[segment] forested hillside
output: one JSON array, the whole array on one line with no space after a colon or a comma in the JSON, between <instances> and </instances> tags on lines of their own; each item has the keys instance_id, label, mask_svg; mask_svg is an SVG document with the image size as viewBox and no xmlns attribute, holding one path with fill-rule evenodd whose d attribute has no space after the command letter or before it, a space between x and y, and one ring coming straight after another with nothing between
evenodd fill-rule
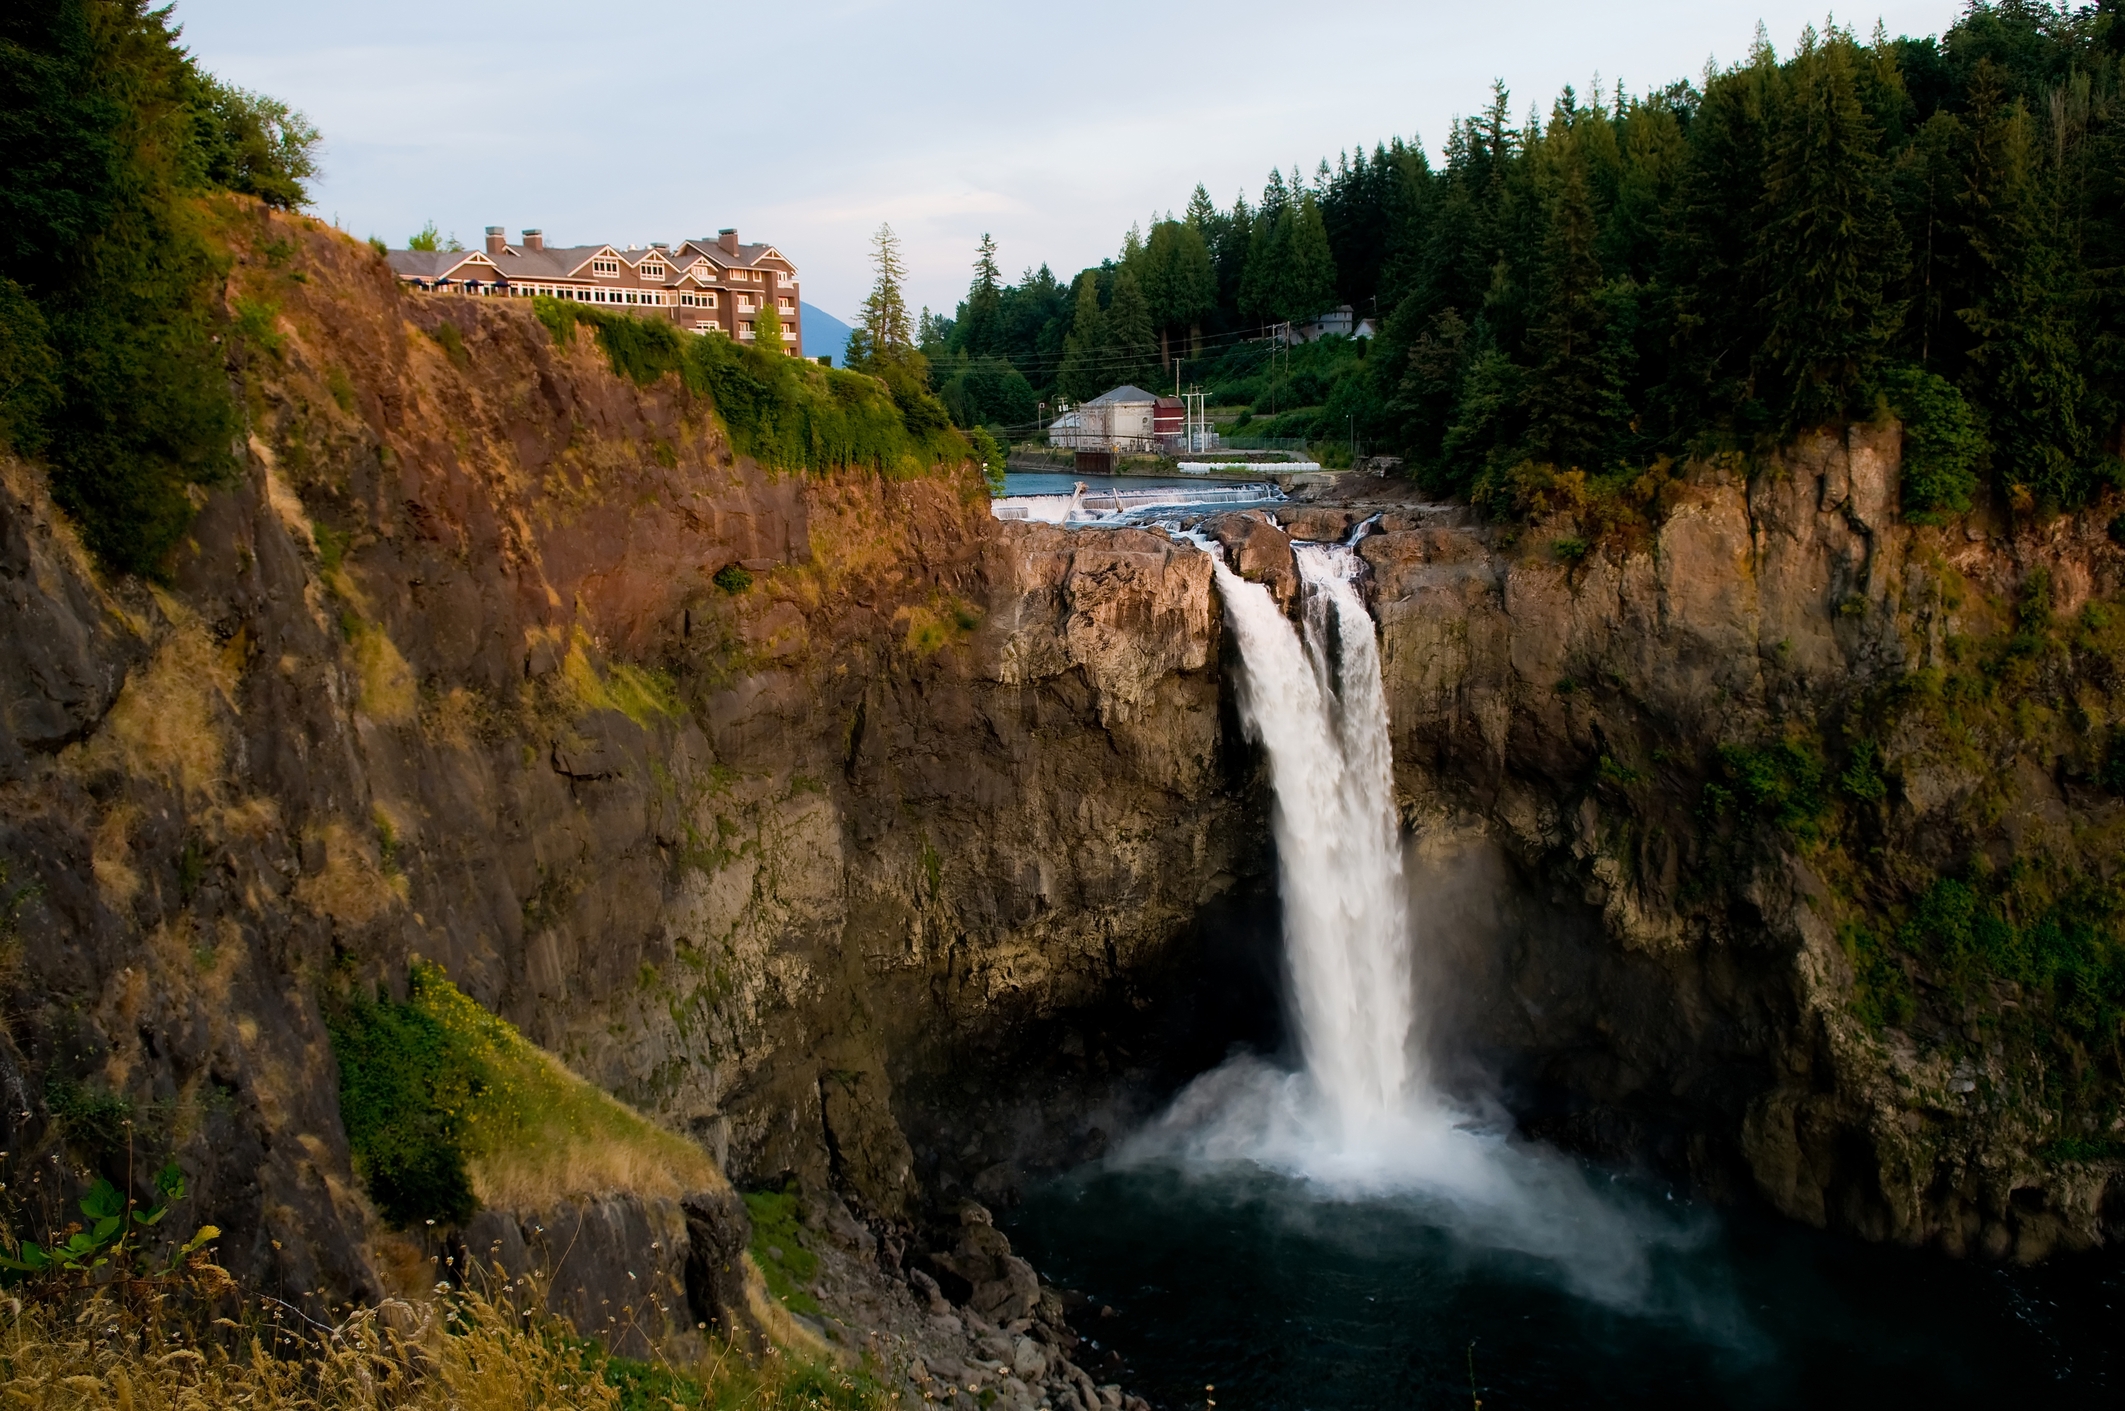
<instances>
[{"instance_id":1,"label":"forested hillside","mask_svg":"<svg viewBox=\"0 0 2125 1411\"><path fill-rule=\"evenodd\" d=\"M1636 479L1666 455L1761 446L1807 427L1891 411L1908 425L1907 512L1957 513L1988 492L2018 507L2079 505L2118 477L2125 404L2125 29L2117 0L2076 8L2006 0L1972 4L1942 36L1916 39L1809 30L1782 56L1760 31L1746 62L1642 94L1570 90L1516 122L1504 87L1449 133L1436 164L1421 143L1397 140L1322 163L1310 179L1273 171L1259 201L1219 210L1200 186L1182 213L1131 231L1119 255L1065 283L1043 266L1006 285L985 243L966 302L922 329L937 386L962 422L1031 423L1037 399L1081 399L1123 381L1206 384L1215 400L1282 412L1274 431L1404 454L1429 486L1505 504L1556 471ZM1272 360L1261 330L1345 304L1378 321L1379 338Z\"/></svg>"}]
</instances>

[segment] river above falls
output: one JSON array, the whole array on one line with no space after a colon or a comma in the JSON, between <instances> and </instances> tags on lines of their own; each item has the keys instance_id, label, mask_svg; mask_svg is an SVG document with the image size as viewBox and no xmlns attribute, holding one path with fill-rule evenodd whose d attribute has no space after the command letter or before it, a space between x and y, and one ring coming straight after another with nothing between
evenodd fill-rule
<instances>
[{"instance_id":1,"label":"river above falls","mask_svg":"<svg viewBox=\"0 0 2125 1411\"><path fill-rule=\"evenodd\" d=\"M998 1221L1047 1278L1093 1299L1075 1323L1102 1345L1079 1358L1090 1369L1111 1349L1127 1370L1109 1364L1098 1380L1120 1380L1161 1408L1337 1409L1471 1406L1471 1372L1485 1411L1524 1407L1994 1406L2049 1403L2109 1405L2125 1388L2125 1260L2106 1255L2029 1268L1987 1266L1831 1237L1765 1215L1716 1213L1595 1173L1590 1179L1634 1219L1667 1232L1650 1247L1654 1278L1635 1307L1576 1296L1544 1261L1466 1243L1412 1201L1321 1199L1299 1182L1240 1166L1209 1174L1161 1164L1116 1167L1102 1162L1039 1185Z\"/></svg>"}]
</instances>

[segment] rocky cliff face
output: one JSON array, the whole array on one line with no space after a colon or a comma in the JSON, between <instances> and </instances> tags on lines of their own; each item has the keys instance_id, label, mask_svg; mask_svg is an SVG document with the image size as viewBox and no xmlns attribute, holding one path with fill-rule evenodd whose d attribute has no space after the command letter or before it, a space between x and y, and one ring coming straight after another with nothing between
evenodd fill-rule
<instances>
[{"instance_id":1,"label":"rocky cliff face","mask_svg":"<svg viewBox=\"0 0 2125 1411\"><path fill-rule=\"evenodd\" d=\"M293 1287L374 1290L370 1218L349 1172L319 994L345 982L397 985L418 953L583 1073L704 1143L739 1178L833 1183L881 1223L907 1215L917 1180L1009 1183L1012 1158L1098 1145L1105 1104L1174 1052L1107 1044L1160 995L1148 982L1205 943L1196 918L1259 882L1260 843L1219 746L1218 630L1206 559L1150 533L1075 538L1042 526L997 526L967 466L899 480L868 471L777 478L732 455L711 408L668 380L644 389L614 374L588 332L562 345L520 304L403 295L371 252L316 224L254 213L238 230L230 297L273 321L239 379L252 419L239 475L207 499L167 585L107 582L86 559L30 466L8 464L0 507L1 853L15 889L7 1082L8 1147L106 1160L123 1140L181 1156L233 1269L278 1272ZM998 1064L1038 1038L1044 1064Z\"/></svg>"},{"instance_id":2,"label":"rocky cliff face","mask_svg":"<svg viewBox=\"0 0 2125 1411\"><path fill-rule=\"evenodd\" d=\"M1897 520L1895 426L1810 439L1759 465L1696 466L1660 529L1642 542L1589 550L1567 515L1517 534L1467 527L1454 512L1390 510L1364 543L1394 722L1399 794L1420 840L1416 859L1443 1034L1474 1040L1508 1071L1531 1126L1578 1146L1657 1161L1716 1190L1758 1193L1789 1216L1875 1238L2027 1258L2114 1238L2125 1214L2119 1161L2115 1014L2074 1032L2068 1004L2105 983L2101 965L2011 968L1929 911L1945 877L2049 878L2044 890L2001 890L1998 922L2040 949L2043 923L2115 868L2119 806L2102 775L2115 653L2107 607L2125 573L2102 517L1916 529ZM1345 520L1286 514L1295 535L1329 538Z\"/></svg>"}]
</instances>

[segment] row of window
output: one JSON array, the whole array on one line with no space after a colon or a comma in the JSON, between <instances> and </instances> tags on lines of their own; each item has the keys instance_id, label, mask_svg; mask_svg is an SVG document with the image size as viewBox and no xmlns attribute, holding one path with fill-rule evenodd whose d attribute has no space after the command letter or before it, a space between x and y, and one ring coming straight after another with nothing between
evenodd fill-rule
<instances>
[{"instance_id":1,"label":"row of window","mask_svg":"<svg viewBox=\"0 0 2125 1411\"><path fill-rule=\"evenodd\" d=\"M519 298L541 295L575 301L662 305L668 302L664 294L657 291L608 290L602 288L576 289L561 287L517 284L509 287ZM713 295L709 295L707 307L714 307Z\"/></svg>"},{"instance_id":2,"label":"row of window","mask_svg":"<svg viewBox=\"0 0 2125 1411\"><path fill-rule=\"evenodd\" d=\"M590 261L593 275L618 277L627 271L621 261L601 258ZM662 281L673 272L663 264L646 261L632 272L644 279ZM731 269L724 276L727 282L765 282L765 272L757 269ZM716 279L716 270L705 262L700 262L689 271L703 281ZM777 287L791 287L794 281L790 276L777 272L776 279Z\"/></svg>"},{"instance_id":3,"label":"row of window","mask_svg":"<svg viewBox=\"0 0 2125 1411\"><path fill-rule=\"evenodd\" d=\"M488 290L520 297L544 296L582 302L620 303L661 306L675 303L682 307L715 309L719 306L717 293L681 293L671 300L663 292L521 284L505 285L497 281L484 287ZM757 307L754 295L739 294L738 309L748 313ZM782 298L777 300L781 315L795 315L794 300ZM753 339L755 325L748 321L741 325L740 338ZM481 292L482 286L478 280L465 281L465 287L472 292ZM782 338L793 342L797 337L796 332L785 327ZM706 324L694 324L696 330L711 327ZM447 286L449 281L438 282L438 287Z\"/></svg>"}]
</instances>

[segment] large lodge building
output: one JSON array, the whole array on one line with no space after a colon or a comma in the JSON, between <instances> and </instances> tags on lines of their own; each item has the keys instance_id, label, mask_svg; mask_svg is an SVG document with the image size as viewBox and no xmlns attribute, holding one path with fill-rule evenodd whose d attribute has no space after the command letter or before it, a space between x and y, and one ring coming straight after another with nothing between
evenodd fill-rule
<instances>
[{"instance_id":1,"label":"large lodge building","mask_svg":"<svg viewBox=\"0 0 2125 1411\"><path fill-rule=\"evenodd\" d=\"M720 332L744 342L754 341L756 315L771 299L781 322L786 353L802 354L797 273L792 263L771 245L741 245L734 229L721 230L716 238L624 249L609 245L548 248L540 230L524 230L521 245L509 245L501 227L487 227L484 250L451 251L389 250L389 263L402 282L424 289L509 297L545 296L595 304L630 306L637 313L660 312L685 329L701 333Z\"/></svg>"}]
</instances>

